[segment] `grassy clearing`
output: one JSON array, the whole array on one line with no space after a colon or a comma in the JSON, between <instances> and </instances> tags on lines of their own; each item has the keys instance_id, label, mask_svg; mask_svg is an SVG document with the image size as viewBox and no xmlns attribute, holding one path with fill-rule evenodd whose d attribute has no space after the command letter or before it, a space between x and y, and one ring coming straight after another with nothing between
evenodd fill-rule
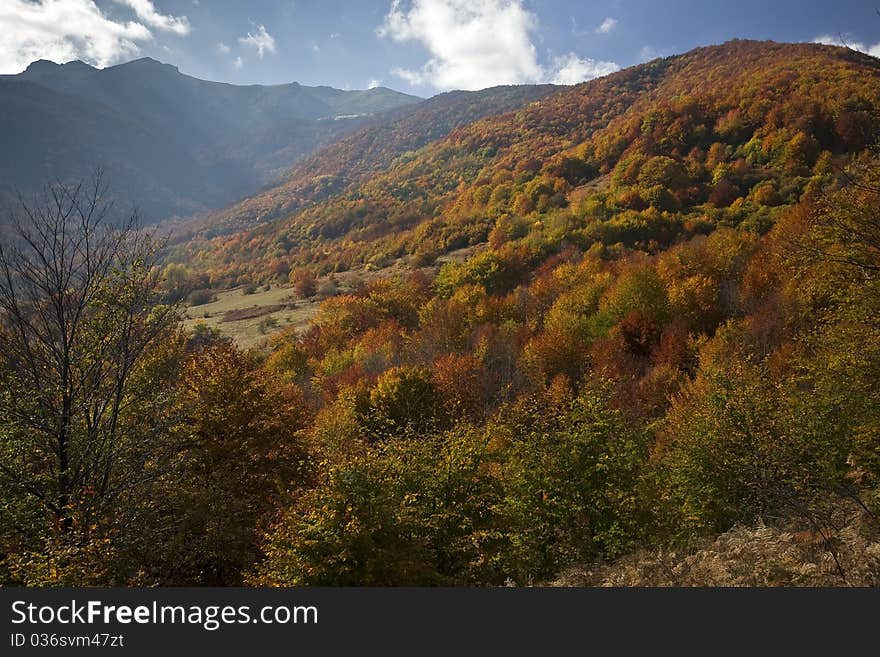
<instances>
[{"instance_id":1,"label":"grassy clearing","mask_svg":"<svg viewBox=\"0 0 880 657\"><path fill-rule=\"evenodd\" d=\"M273 285L268 291L259 286L253 294L244 294L241 287L217 293L215 302L185 308L183 323L187 329L192 329L196 324L203 323L232 339L242 348L255 347L273 334L292 325L299 331L305 331L316 314L322 300L319 296L308 300L298 299L292 287L284 285ZM403 274L407 271L402 260L385 269L372 271L355 270L320 278L318 282L319 291L329 286L328 294L344 294L354 290L364 283L374 279Z\"/></svg>"},{"instance_id":2,"label":"grassy clearing","mask_svg":"<svg viewBox=\"0 0 880 657\"><path fill-rule=\"evenodd\" d=\"M578 187L573 188L567 195L568 201L574 203L586 199L597 191L605 191L609 188L611 180L611 174L606 174Z\"/></svg>"},{"instance_id":3,"label":"grassy clearing","mask_svg":"<svg viewBox=\"0 0 880 657\"><path fill-rule=\"evenodd\" d=\"M256 346L274 332L292 325L299 330L305 330L317 311L320 302L316 300L298 300L291 288L284 286L273 286L268 292L260 288L254 294L244 295L241 287L218 293L215 302L186 308L183 323L186 328L191 329L197 324L203 323L234 340L238 345L244 348Z\"/></svg>"},{"instance_id":4,"label":"grassy clearing","mask_svg":"<svg viewBox=\"0 0 880 657\"><path fill-rule=\"evenodd\" d=\"M449 262L460 263L464 262L478 252L484 250L488 246L484 243L482 244L474 245L451 251L438 257L434 267L424 268L428 271L436 272L443 264Z\"/></svg>"},{"instance_id":5,"label":"grassy clearing","mask_svg":"<svg viewBox=\"0 0 880 657\"><path fill-rule=\"evenodd\" d=\"M308 300L298 299L291 286L273 285L268 291L260 287L252 294L244 294L242 287L216 293L216 301L200 305L186 307L182 324L190 331L196 324L203 323L232 339L242 348L255 347L273 334L292 325L299 331L305 331L316 314L322 300L319 296ZM323 277L318 282L319 290L328 286L332 289L331 293L345 294L355 290L365 283L378 279L406 275L413 271L404 259L398 259L385 268L372 270L359 269ZM420 270L433 276L445 262L463 262L486 245L477 245L450 252L439 257L434 265Z\"/></svg>"}]
</instances>

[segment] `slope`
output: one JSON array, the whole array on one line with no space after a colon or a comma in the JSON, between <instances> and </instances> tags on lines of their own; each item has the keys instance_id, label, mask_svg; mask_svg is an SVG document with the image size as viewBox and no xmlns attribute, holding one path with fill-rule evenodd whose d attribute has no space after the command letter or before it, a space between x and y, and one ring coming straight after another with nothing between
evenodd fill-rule
<instances>
[{"instance_id":1,"label":"slope","mask_svg":"<svg viewBox=\"0 0 880 657\"><path fill-rule=\"evenodd\" d=\"M456 91L432 97L414 108L408 107L391 111L383 121L363 129L303 159L278 183L225 209L212 212L178 231L183 235L197 232L203 237L226 233L279 217L349 189L390 166L396 158L445 136L454 129L489 115L506 112L547 96L561 89L551 85L498 87L476 92Z\"/></svg>"},{"instance_id":2,"label":"slope","mask_svg":"<svg viewBox=\"0 0 880 657\"><path fill-rule=\"evenodd\" d=\"M420 99L386 89L347 92L326 88L308 88L296 83L271 86L238 86L200 80L180 73L177 68L146 58L99 70L78 61L60 65L45 61L36 62L18 76L0 76L0 103L4 121L0 127L3 143L15 143L15 150L7 149L0 161L5 171L4 188L34 189L50 178L78 178L99 166L111 172L113 186L119 196L141 206L150 220L176 214L183 215L222 205L251 192L277 177L300 157L373 120L374 116L390 109L417 104ZM107 135L95 135L95 127L106 123L109 127ZM38 103L34 86L44 90Z\"/></svg>"},{"instance_id":3,"label":"slope","mask_svg":"<svg viewBox=\"0 0 880 657\"><path fill-rule=\"evenodd\" d=\"M332 187L336 194L317 204L290 213L271 224L209 242L195 240L179 257L211 270L219 281L264 280L295 267L309 266L322 274L411 255L414 265L425 264L449 250L486 241L494 230L497 240L532 230L546 238L554 231L586 246L596 241L646 247L671 240L683 232L708 231L713 226L753 221L756 229L767 230L777 212L810 191L813 178L830 169L838 157L859 152L874 139L880 102L880 61L846 49L810 44L734 41L641 65L570 89L513 112L487 118L455 130L446 137L395 159L387 169L371 171L360 185ZM535 229L535 218L550 217L554 223Z\"/></svg>"}]
</instances>

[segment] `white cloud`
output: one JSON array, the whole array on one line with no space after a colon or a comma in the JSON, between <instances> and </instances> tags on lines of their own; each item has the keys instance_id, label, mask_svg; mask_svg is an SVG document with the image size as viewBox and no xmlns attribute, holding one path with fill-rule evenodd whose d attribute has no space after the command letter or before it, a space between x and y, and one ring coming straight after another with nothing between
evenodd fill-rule
<instances>
[{"instance_id":1,"label":"white cloud","mask_svg":"<svg viewBox=\"0 0 880 657\"><path fill-rule=\"evenodd\" d=\"M240 70L244 67L244 63L242 58L243 57L239 56L234 60L233 64L233 68L236 70Z\"/></svg>"},{"instance_id":2,"label":"white cloud","mask_svg":"<svg viewBox=\"0 0 880 657\"><path fill-rule=\"evenodd\" d=\"M367 87L369 89L374 89L379 87L383 84L381 79L372 79L368 82Z\"/></svg>"},{"instance_id":3,"label":"white cloud","mask_svg":"<svg viewBox=\"0 0 880 657\"><path fill-rule=\"evenodd\" d=\"M612 17L608 17L596 28L595 32L602 34L607 34L611 32L615 29L618 24L618 20Z\"/></svg>"},{"instance_id":4,"label":"white cloud","mask_svg":"<svg viewBox=\"0 0 880 657\"><path fill-rule=\"evenodd\" d=\"M555 84L568 85L576 84L612 73L619 70L619 66L613 62L599 61L588 58L581 58L574 53L570 53L564 56L555 58L553 64L555 74L551 81Z\"/></svg>"},{"instance_id":5,"label":"white cloud","mask_svg":"<svg viewBox=\"0 0 880 657\"><path fill-rule=\"evenodd\" d=\"M414 85L429 84L441 89L477 89L495 85L540 81L542 73L530 35L537 19L524 8L519 0L413 0L408 9L403 9L399 0L394 0L382 26L378 30L379 35L399 42L414 41L422 43L432 56L420 70L397 69L393 72Z\"/></svg>"},{"instance_id":6,"label":"white cloud","mask_svg":"<svg viewBox=\"0 0 880 657\"><path fill-rule=\"evenodd\" d=\"M826 45L845 46L857 51L861 52L880 58L880 43L869 45L856 41L849 41L845 35L835 37L825 34L816 37L812 42Z\"/></svg>"},{"instance_id":7,"label":"white cloud","mask_svg":"<svg viewBox=\"0 0 880 657\"><path fill-rule=\"evenodd\" d=\"M269 34L264 25L258 25L255 33L248 33L247 36L239 38L239 42L244 45L256 48L260 58L263 58L265 52L276 53L276 47L275 39Z\"/></svg>"},{"instance_id":8,"label":"white cloud","mask_svg":"<svg viewBox=\"0 0 880 657\"><path fill-rule=\"evenodd\" d=\"M221 42L217 44L217 50L222 54L228 54L231 52L231 48L229 46L222 42Z\"/></svg>"},{"instance_id":9,"label":"white cloud","mask_svg":"<svg viewBox=\"0 0 880 657\"><path fill-rule=\"evenodd\" d=\"M139 52L139 42L151 41L152 35L148 27L136 21L118 22L106 17L93 0L1 0L0 6L0 73L17 73L26 68L28 64L38 59L50 59L59 63L80 59L101 67L110 65Z\"/></svg>"},{"instance_id":10,"label":"white cloud","mask_svg":"<svg viewBox=\"0 0 880 657\"><path fill-rule=\"evenodd\" d=\"M532 33L537 26L537 17L523 6L522 0L410 0L405 7L401 0L393 0L383 23L377 30L378 36L400 42L414 41L422 44L430 54L429 60L419 69L395 68L391 72L414 86L429 85L441 90L458 89L479 89L502 84L536 83L560 79L580 81L618 69L613 63L583 60L572 54L557 59L549 70L539 63L537 51L532 39Z\"/></svg>"},{"instance_id":11,"label":"white cloud","mask_svg":"<svg viewBox=\"0 0 880 657\"><path fill-rule=\"evenodd\" d=\"M132 9L137 17L149 26L162 31L172 32L181 35L188 35L191 29L187 16L178 17L162 14L157 11L151 0L114 0L119 4L126 6Z\"/></svg>"},{"instance_id":12,"label":"white cloud","mask_svg":"<svg viewBox=\"0 0 880 657\"><path fill-rule=\"evenodd\" d=\"M394 75L406 81L413 86L420 86L432 83L420 72L414 71L397 67L393 67L390 72ZM472 88L463 85L459 88ZM480 87L472 87L476 89ZM434 86L439 86L435 84Z\"/></svg>"}]
</instances>

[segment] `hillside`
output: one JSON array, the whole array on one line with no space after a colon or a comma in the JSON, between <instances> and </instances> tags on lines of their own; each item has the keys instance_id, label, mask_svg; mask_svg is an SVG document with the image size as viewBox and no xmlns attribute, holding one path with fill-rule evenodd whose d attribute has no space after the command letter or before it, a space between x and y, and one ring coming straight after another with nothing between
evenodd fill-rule
<instances>
[{"instance_id":1,"label":"hillside","mask_svg":"<svg viewBox=\"0 0 880 657\"><path fill-rule=\"evenodd\" d=\"M875 584L880 476L878 245L880 60L842 48L735 41L638 66L549 96L514 111L477 120L298 210L241 233L194 241L174 254L186 264L169 265L165 273L211 286L291 283L299 303L318 304L310 326L280 324L253 353L263 377L287 385L308 414L300 436L315 463L311 479L272 520L260 545L262 560L246 580L259 585L495 584L546 581L642 584ZM197 340L222 342L223 324L195 328Z\"/></svg>"},{"instance_id":2,"label":"hillside","mask_svg":"<svg viewBox=\"0 0 880 657\"><path fill-rule=\"evenodd\" d=\"M154 241L100 229L103 199L61 186L31 216L37 228L0 251L0 555L0 583L12 585L496 586L544 583L601 585L876 585L880 580L880 146L880 60L851 50L812 44L734 41L651 62L566 89L507 88L444 96L384 118L303 162L280 183L220 214L196 236L163 250ZM66 93L33 86L28 93Z\"/></svg>"},{"instance_id":3,"label":"hillside","mask_svg":"<svg viewBox=\"0 0 880 657\"><path fill-rule=\"evenodd\" d=\"M230 202L270 182L306 154L373 120L374 116L388 110L417 104L420 99L383 88L360 91L342 91L325 87L310 88L297 84L245 87L200 80L180 73L176 68L147 58L99 70L77 61L59 65L46 61L35 62L22 74L0 77L0 139L10 146L0 159L3 181L0 194L8 194L15 188L32 191L50 179L74 179L99 166L112 173L113 187L118 196L141 207L150 222L173 215L187 215Z\"/></svg>"},{"instance_id":4,"label":"hillside","mask_svg":"<svg viewBox=\"0 0 880 657\"><path fill-rule=\"evenodd\" d=\"M500 87L474 92L457 91L437 95L416 106L390 112L380 123L363 129L328 146L303 159L278 183L227 208L210 213L181 227L178 231L187 234L198 232L201 237L231 232L280 217L350 189L380 171L390 167L396 158L446 136L454 129L490 115L507 112L554 93L561 88L550 85Z\"/></svg>"},{"instance_id":5,"label":"hillside","mask_svg":"<svg viewBox=\"0 0 880 657\"><path fill-rule=\"evenodd\" d=\"M566 90L511 113L489 117L453 131L449 136L395 159L389 166L367 159L353 186L337 183L336 172L346 170L344 158L336 169L333 155L350 149L357 158L356 142L343 142L328 153L328 169L312 162L293 183L233 208L232 215L282 215L276 222L210 242L195 240L179 258L209 269L219 281L263 280L307 263L320 272L339 271L410 255L420 265L447 251L487 240L490 233L529 231L522 218L537 215L560 215L569 239L633 244L637 226L648 226L651 240L661 242L714 225L735 225L747 219L767 228L781 207L799 200L816 166L828 168L839 154L861 150L872 140L878 103L878 60L849 50L825 46L736 41L645 64ZM297 197L327 199L296 212Z\"/></svg>"}]
</instances>

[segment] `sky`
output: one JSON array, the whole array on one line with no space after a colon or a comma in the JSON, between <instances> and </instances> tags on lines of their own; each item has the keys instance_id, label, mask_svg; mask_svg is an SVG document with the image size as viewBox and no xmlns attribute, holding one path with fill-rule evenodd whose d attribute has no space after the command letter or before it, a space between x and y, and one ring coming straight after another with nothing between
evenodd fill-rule
<instances>
[{"instance_id":1,"label":"sky","mask_svg":"<svg viewBox=\"0 0 880 657\"><path fill-rule=\"evenodd\" d=\"M815 41L844 44L880 57L880 15L868 0L809 1L727 0L348 0L0 0L0 73L17 73L39 58L63 63L77 58L100 68L147 56L178 66L181 71L196 77L239 84L278 84L291 82L354 89L384 86L426 97L450 89L478 89L501 84L544 83L573 84L656 58L735 38L768 39L787 42Z\"/></svg>"}]
</instances>

